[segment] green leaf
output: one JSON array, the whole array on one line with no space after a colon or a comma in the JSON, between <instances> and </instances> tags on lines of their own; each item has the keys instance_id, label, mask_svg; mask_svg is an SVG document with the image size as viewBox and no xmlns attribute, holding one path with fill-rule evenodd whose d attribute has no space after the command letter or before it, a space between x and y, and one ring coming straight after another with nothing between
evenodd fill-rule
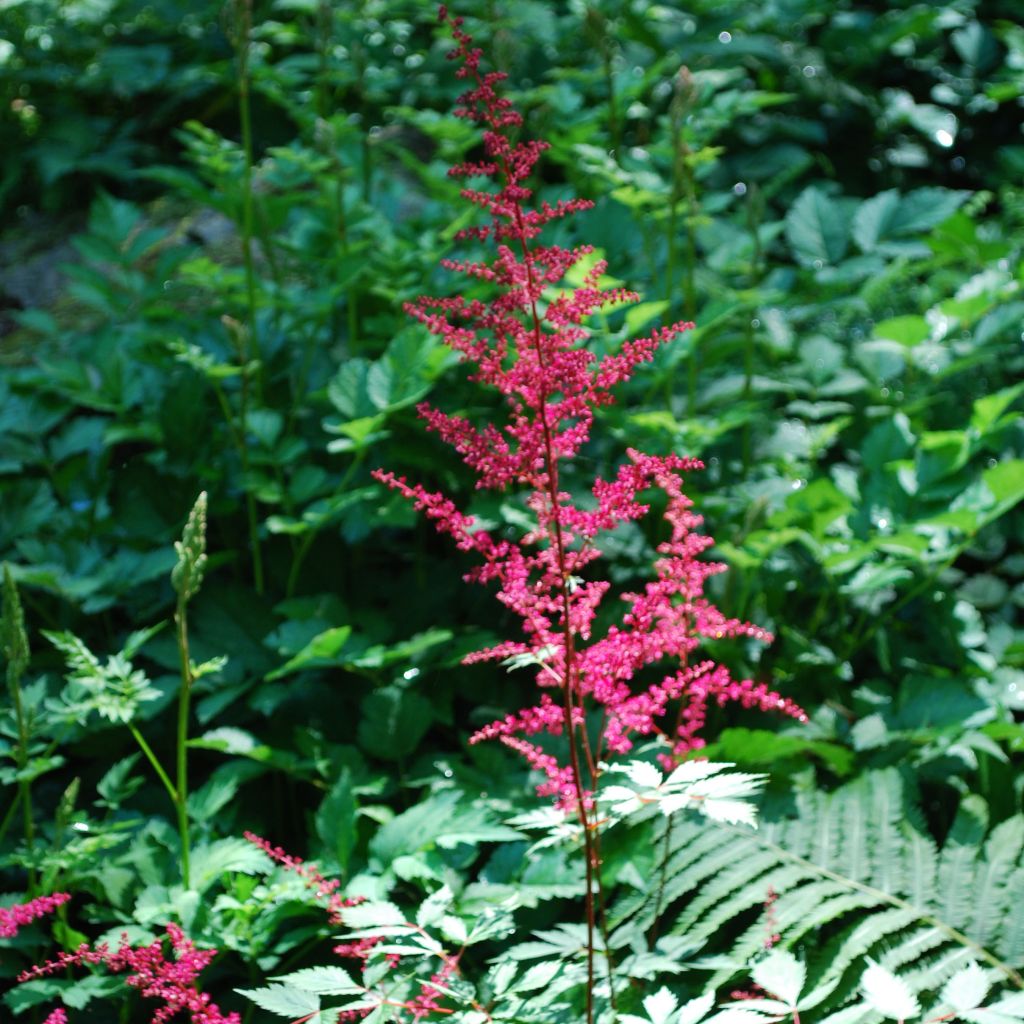
<instances>
[{"instance_id":1,"label":"green leaf","mask_svg":"<svg viewBox=\"0 0 1024 1024\"><path fill-rule=\"evenodd\" d=\"M254 875L264 872L267 868L267 856L257 847L241 837L228 837L209 844L200 845L192 850L191 875L193 887L203 893L224 874L231 872Z\"/></svg>"},{"instance_id":2,"label":"green leaf","mask_svg":"<svg viewBox=\"0 0 1024 1024\"><path fill-rule=\"evenodd\" d=\"M970 196L971 192L950 190L936 187L920 188L902 197L896 189L880 193L864 202L855 215L853 225L853 237L863 252L886 251L887 243L926 232L951 217Z\"/></svg>"},{"instance_id":3,"label":"green leaf","mask_svg":"<svg viewBox=\"0 0 1024 1024\"><path fill-rule=\"evenodd\" d=\"M357 839L356 827L358 807L353 788L350 770L344 769L321 804L316 814L315 823L317 834L338 864L342 873L346 872L351 854Z\"/></svg>"},{"instance_id":4,"label":"green leaf","mask_svg":"<svg viewBox=\"0 0 1024 1024\"><path fill-rule=\"evenodd\" d=\"M335 666L345 663L338 657L351 635L352 628L346 625L327 629L316 636L282 666L265 675L266 681L272 681L301 670Z\"/></svg>"},{"instance_id":5,"label":"green leaf","mask_svg":"<svg viewBox=\"0 0 1024 1024\"><path fill-rule=\"evenodd\" d=\"M402 760L414 751L430 726L433 716L430 702L412 690L394 684L369 694L362 703L358 732L359 742L369 753L388 761Z\"/></svg>"},{"instance_id":6,"label":"green leaf","mask_svg":"<svg viewBox=\"0 0 1024 1024\"><path fill-rule=\"evenodd\" d=\"M985 519L989 522L1001 516L1024 500L1024 459L1006 459L987 469L982 473L982 482L994 499L996 504L985 509Z\"/></svg>"},{"instance_id":7,"label":"green leaf","mask_svg":"<svg viewBox=\"0 0 1024 1024\"><path fill-rule=\"evenodd\" d=\"M873 330L874 337L895 341L907 347L912 347L930 336L931 330L924 317L913 315L905 315L884 320L876 324Z\"/></svg>"},{"instance_id":8,"label":"green leaf","mask_svg":"<svg viewBox=\"0 0 1024 1024\"><path fill-rule=\"evenodd\" d=\"M367 382L371 364L365 358L355 357L346 360L328 386L327 392L330 402L348 421L374 416L379 410L368 395Z\"/></svg>"},{"instance_id":9,"label":"green leaf","mask_svg":"<svg viewBox=\"0 0 1024 1024\"><path fill-rule=\"evenodd\" d=\"M322 996L343 995L361 992L365 988L354 982L346 971L337 966L323 966L302 969L283 976L275 976L272 980L300 990Z\"/></svg>"},{"instance_id":10,"label":"green leaf","mask_svg":"<svg viewBox=\"0 0 1024 1024\"><path fill-rule=\"evenodd\" d=\"M234 990L239 994L246 997L262 1009L281 1017L291 1020L308 1017L320 1010L320 998L315 993L289 985L277 984L262 988L249 990L241 989Z\"/></svg>"},{"instance_id":11,"label":"green leaf","mask_svg":"<svg viewBox=\"0 0 1024 1024\"><path fill-rule=\"evenodd\" d=\"M1024 392L1024 381L1012 386L982 397L974 401L970 425L980 437L984 437L990 433L1019 420L1018 416L1004 418L1003 414L1009 409Z\"/></svg>"},{"instance_id":12,"label":"green leaf","mask_svg":"<svg viewBox=\"0 0 1024 1024\"><path fill-rule=\"evenodd\" d=\"M794 254L800 262L806 265L819 267L825 264L837 264L847 251L852 217L849 202L828 195L812 185L804 190L790 208L785 219L786 235Z\"/></svg>"},{"instance_id":13,"label":"green leaf","mask_svg":"<svg viewBox=\"0 0 1024 1024\"><path fill-rule=\"evenodd\" d=\"M906 457L911 453L915 440L908 418L902 413L898 413L873 427L867 435L861 447L861 453L864 464L870 469L877 471L882 470L886 464Z\"/></svg>"}]
</instances>

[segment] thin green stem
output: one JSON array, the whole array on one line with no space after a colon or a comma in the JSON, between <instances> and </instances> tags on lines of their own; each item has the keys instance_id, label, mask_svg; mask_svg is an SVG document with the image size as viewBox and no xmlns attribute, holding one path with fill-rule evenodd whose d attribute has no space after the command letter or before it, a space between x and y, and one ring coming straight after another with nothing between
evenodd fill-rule
<instances>
[{"instance_id":1,"label":"thin green stem","mask_svg":"<svg viewBox=\"0 0 1024 1024\"><path fill-rule=\"evenodd\" d=\"M188 598L183 594L179 594L175 615L178 651L181 673L181 688L179 696L176 747L176 803L181 850L183 883L186 889L190 888L190 841L187 802L188 794L187 748L190 701L193 680L188 639L186 607Z\"/></svg>"},{"instance_id":2,"label":"thin green stem","mask_svg":"<svg viewBox=\"0 0 1024 1024\"><path fill-rule=\"evenodd\" d=\"M18 735L16 762L19 775L26 770L29 759L29 749L30 739L28 723L24 710L20 685L20 674L13 663L7 665L7 682L14 706ZM28 853L31 860L35 844L34 818L31 797L31 785L29 779L19 778L18 787L23 816L23 829ZM30 894L35 891L36 881L36 874L34 866L30 864L28 871L28 885Z\"/></svg>"},{"instance_id":3,"label":"thin green stem","mask_svg":"<svg viewBox=\"0 0 1024 1024\"><path fill-rule=\"evenodd\" d=\"M177 805L177 793L174 785L150 746L138 728L133 722L128 722L128 728L139 747L153 768L174 804Z\"/></svg>"},{"instance_id":4,"label":"thin green stem","mask_svg":"<svg viewBox=\"0 0 1024 1024\"><path fill-rule=\"evenodd\" d=\"M238 62L238 82L239 114L242 140L243 160L242 193L242 241L247 307L248 343L258 360L260 347L257 331L256 308L256 285L253 249L254 221L253 172L254 163L252 129L249 62L252 30L252 0L237 0ZM260 382L262 367L257 372L257 387Z\"/></svg>"},{"instance_id":5,"label":"thin green stem","mask_svg":"<svg viewBox=\"0 0 1024 1024\"><path fill-rule=\"evenodd\" d=\"M222 321L235 345L241 370L240 405L237 425L232 430L232 436L239 453L246 501L247 520L249 532L254 586L258 594L262 595L264 588L264 578L257 512L255 498L248 486L249 464L247 437L247 421L250 394L249 389L250 362L246 328L230 317L223 317ZM233 419L229 405L219 385L215 385L222 408L230 424Z\"/></svg>"},{"instance_id":6,"label":"thin green stem","mask_svg":"<svg viewBox=\"0 0 1024 1024\"><path fill-rule=\"evenodd\" d=\"M12 800L6 811L0 824L0 843L1 845L18 809L21 803L22 793L20 788L14 795Z\"/></svg>"}]
</instances>

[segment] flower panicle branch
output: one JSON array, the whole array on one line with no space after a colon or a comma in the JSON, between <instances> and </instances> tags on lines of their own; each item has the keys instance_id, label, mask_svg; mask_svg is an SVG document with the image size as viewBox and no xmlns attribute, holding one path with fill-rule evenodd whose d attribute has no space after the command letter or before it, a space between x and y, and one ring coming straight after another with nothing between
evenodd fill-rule
<instances>
[{"instance_id":1,"label":"flower panicle branch","mask_svg":"<svg viewBox=\"0 0 1024 1024\"><path fill-rule=\"evenodd\" d=\"M67 903L71 898L69 893L55 893L37 897L23 904L16 904L9 907L0 907L0 938L15 938L20 929L33 921L55 912L61 906Z\"/></svg>"}]
</instances>

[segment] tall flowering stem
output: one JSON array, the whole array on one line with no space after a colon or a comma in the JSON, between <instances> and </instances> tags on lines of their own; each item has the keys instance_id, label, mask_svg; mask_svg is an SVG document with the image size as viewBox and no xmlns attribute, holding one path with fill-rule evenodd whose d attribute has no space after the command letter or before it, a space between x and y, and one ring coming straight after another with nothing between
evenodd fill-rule
<instances>
[{"instance_id":1,"label":"tall flowering stem","mask_svg":"<svg viewBox=\"0 0 1024 1024\"><path fill-rule=\"evenodd\" d=\"M698 560L712 539L695 532L701 522L682 490L682 473L703 468L698 460L672 454L658 457L631 449L612 480L595 479L586 499L568 493L559 472L588 442L597 409L613 402L612 389L692 323L678 322L624 343L618 352L599 358L588 349L588 320L596 312L639 299L634 292L599 285L607 264L596 260L578 288L563 287L567 271L594 253L591 246L543 245L537 238L547 223L592 208L589 200L536 201L527 181L548 143L518 138L523 118L499 91L504 74L481 69L482 54L461 24L441 8L456 44L449 56L459 64L456 75L468 84L455 113L482 128L483 158L453 167L448 174L468 180L461 196L489 215L489 222L462 230L456 238L493 248L489 259L442 260L446 268L494 287L493 299L423 296L405 309L475 368L469 378L499 391L508 406L504 423L479 425L424 404L418 410L428 429L452 446L476 475L478 489L523 488L536 525L518 541L491 536L443 495L381 469L374 476L407 498L462 549L481 559L465 579L498 586L498 600L521 618L524 637L467 656L466 663L495 660L533 666L542 694L538 704L482 728L470 742L496 738L521 754L544 777L537 791L579 819L585 843L587 950L587 1021L593 1021L594 957L600 875L599 837L594 802L603 759L630 751L638 737L658 737L664 744L661 760L670 765L704 744L699 734L709 704L729 701L803 717L796 705L750 680L735 681L724 666L691 657L704 637L750 637L769 642L772 636L755 625L727 618L703 596L704 581L725 566ZM593 570L601 535L648 514L645 491L662 491L670 537L657 548L656 577L641 592L620 594L627 612L601 636L593 636L597 614L612 585ZM637 689L630 685L640 671L667 661L676 662L658 682ZM567 764L532 739L542 732L565 739Z\"/></svg>"}]
</instances>

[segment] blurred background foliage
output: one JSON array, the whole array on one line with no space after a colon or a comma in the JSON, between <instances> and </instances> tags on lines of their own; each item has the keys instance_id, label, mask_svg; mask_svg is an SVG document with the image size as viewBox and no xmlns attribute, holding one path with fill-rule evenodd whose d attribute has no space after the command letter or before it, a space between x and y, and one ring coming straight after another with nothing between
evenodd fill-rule
<instances>
[{"instance_id":1,"label":"blurred background foliage","mask_svg":"<svg viewBox=\"0 0 1024 1024\"><path fill-rule=\"evenodd\" d=\"M1 780L33 785L33 841L5 784L0 870L9 891L31 880L92 895L63 935L149 928L174 915L269 972L309 938L250 876L261 859L231 839L250 827L348 877L391 871L403 855L471 874L476 856L378 831L427 791L529 803L524 771L501 750L464 747L469 729L528 700L528 683L492 667L457 668L462 654L506 633L510 622L464 585L450 550L368 476L379 464L441 487L485 521L518 529L525 511L515 496L479 495L450 453L420 428L413 406L423 398L482 419L492 397L465 383L455 361L402 313L402 301L462 285L437 265L469 218L445 169L480 146L474 130L450 115L458 89L428 2L302 0L0 0L0 552L20 590L33 659L20 684L31 734L23 743L11 707L0 720ZM766 652L735 645L716 654L803 704L810 726L751 724L734 712L713 723L712 755L769 773L780 814L791 792L825 789L894 767L917 795L931 835L944 838L966 793L984 801L992 825L1021 812L1024 691L1024 421L1024 259L1024 34L1017 1L871 4L853 0L480 2L461 5L491 64L506 71L531 135L551 141L538 190L549 201L576 193L598 205L554 232L563 244L592 243L643 302L593 324L599 353L660 322L687 316L698 324L625 387L568 483L611 473L627 447L700 456L708 466L688 487L730 569L712 595L727 614L753 619L778 634ZM129 720L161 751L171 748L178 659L171 629L135 649L128 634L171 617L174 540L199 490L209 491L208 578L189 610L195 659L227 658L195 683L190 814L206 854L193 889L178 885L176 835L157 780L133 757ZM85 704L42 630L74 633L103 660L128 646L145 686L111 669L95 685L116 702ZM642 580L658 537L654 523L619 531L607 551L616 585ZM96 981L77 998L102 1000L108 992ZM420 883L408 863L390 882Z\"/></svg>"}]
</instances>

